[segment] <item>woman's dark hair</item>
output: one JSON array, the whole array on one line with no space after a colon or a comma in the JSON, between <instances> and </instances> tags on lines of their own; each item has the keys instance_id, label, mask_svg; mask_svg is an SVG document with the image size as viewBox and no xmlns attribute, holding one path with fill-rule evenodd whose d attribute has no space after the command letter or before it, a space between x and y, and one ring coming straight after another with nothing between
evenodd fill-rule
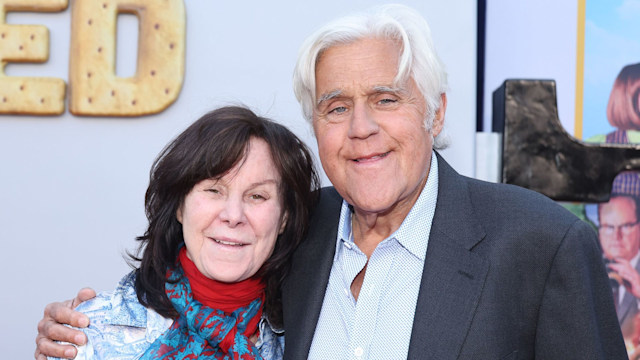
<instances>
[{"instance_id":1,"label":"woman's dark hair","mask_svg":"<svg viewBox=\"0 0 640 360\"><path fill-rule=\"evenodd\" d=\"M190 126L165 148L154 162L150 174L150 181L145 198L145 209L149 224L145 234L137 238L141 243L137 255L130 254L131 259L141 262L135 279L138 298L142 304L153 309L165 317L176 317L177 313L165 293L166 269L175 267L179 249L184 243L182 228L176 217L177 211L194 185L203 180L222 177L236 165L242 163L248 153L251 138L263 139L268 145L274 163L281 180L279 191L287 217L284 231L278 236L273 253L266 261L257 275L262 276L266 286L265 311L271 323L278 327L282 327L282 311L280 287L289 269L289 258L304 236L308 223L309 213L315 204L315 197L319 182L309 150L294 134L285 127L255 114L246 107L228 106L207 113Z\"/></svg>"}]
</instances>

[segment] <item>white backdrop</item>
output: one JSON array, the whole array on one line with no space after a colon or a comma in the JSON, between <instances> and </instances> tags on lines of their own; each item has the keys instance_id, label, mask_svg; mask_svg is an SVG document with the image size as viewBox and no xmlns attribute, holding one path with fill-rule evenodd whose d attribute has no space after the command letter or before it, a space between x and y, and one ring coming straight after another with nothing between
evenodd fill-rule
<instances>
[{"instance_id":1,"label":"white backdrop","mask_svg":"<svg viewBox=\"0 0 640 360\"><path fill-rule=\"evenodd\" d=\"M560 121L570 134L574 134L576 66L577 12L578 0L572 1L542 0L531 1L487 0L486 33L486 48L484 110L484 131L491 131L492 93L507 79L555 79L558 101L558 110Z\"/></svg>"},{"instance_id":2,"label":"white backdrop","mask_svg":"<svg viewBox=\"0 0 640 360\"><path fill-rule=\"evenodd\" d=\"M150 165L162 147L199 116L217 106L242 102L259 113L287 125L315 150L315 142L292 93L291 76L298 48L305 37L333 17L383 2L378 0L305 2L293 1L274 2L244 1L229 2L185 0L187 20L185 81L179 99L161 114L138 118L106 118L76 117L67 112L63 116L45 117L0 115L0 239L3 245L5 285L0 297L2 359L27 359L33 357L36 326L46 303L71 298L82 286L91 286L97 290L110 290L129 269L122 257L123 252L136 248L134 237L143 233L145 228L143 201ZM462 174L473 175L473 150L475 126L475 55L476 3L471 0L402 0L417 9L430 21L436 46L447 67L450 85L446 127L453 140L452 146L444 152L445 158ZM44 24L50 30L50 60L44 64L10 64L5 71L10 76L49 76L68 80L71 2L69 9L58 13L9 13L7 22L13 24ZM118 30L118 74L127 77L135 72L136 17L122 15Z\"/></svg>"}]
</instances>

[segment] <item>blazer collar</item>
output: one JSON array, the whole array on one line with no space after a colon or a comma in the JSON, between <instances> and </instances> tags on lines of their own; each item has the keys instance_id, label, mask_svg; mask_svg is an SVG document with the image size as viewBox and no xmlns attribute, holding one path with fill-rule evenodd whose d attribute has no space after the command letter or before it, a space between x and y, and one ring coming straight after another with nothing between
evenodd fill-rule
<instances>
[{"instance_id":1,"label":"blazer collar","mask_svg":"<svg viewBox=\"0 0 640 360\"><path fill-rule=\"evenodd\" d=\"M461 351L464 340L472 321L489 268L489 261L471 251L484 238L485 232L475 215L467 179L458 174L436 153L439 158L439 192L416 309L408 356L409 359L456 359Z\"/></svg>"},{"instance_id":2,"label":"blazer collar","mask_svg":"<svg viewBox=\"0 0 640 360\"><path fill-rule=\"evenodd\" d=\"M450 238L453 243L465 249L470 250L483 239L486 234L482 225L475 214L476 210L472 202L470 191L468 187L468 179L460 175L436 152L439 164L439 177L438 196L431 234L435 231L444 234Z\"/></svg>"}]
</instances>

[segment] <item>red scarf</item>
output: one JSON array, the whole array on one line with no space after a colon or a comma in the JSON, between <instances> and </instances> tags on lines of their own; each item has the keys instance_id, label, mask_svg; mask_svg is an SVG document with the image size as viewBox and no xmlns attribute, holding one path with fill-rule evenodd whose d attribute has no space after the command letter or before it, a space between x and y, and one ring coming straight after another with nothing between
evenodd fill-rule
<instances>
[{"instance_id":1,"label":"red scarf","mask_svg":"<svg viewBox=\"0 0 640 360\"><path fill-rule=\"evenodd\" d=\"M226 283L207 278L199 271L194 263L188 258L185 246L180 251L178 257L185 275L189 281L190 286L195 300L210 308L222 310L228 315L239 308L248 306L251 302L260 297L264 305L265 297L265 286L261 278L254 277L235 283ZM258 312L256 316L251 319L244 333L248 338L257 332L258 328L258 323L262 316L262 307ZM229 333L220 344L222 349L227 350L235 337L235 330Z\"/></svg>"}]
</instances>

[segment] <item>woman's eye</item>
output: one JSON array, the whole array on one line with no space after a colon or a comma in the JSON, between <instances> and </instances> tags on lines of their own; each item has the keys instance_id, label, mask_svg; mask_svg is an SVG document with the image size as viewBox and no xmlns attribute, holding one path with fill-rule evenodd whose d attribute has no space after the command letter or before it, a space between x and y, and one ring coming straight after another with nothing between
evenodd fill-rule
<instances>
[{"instance_id":1,"label":"woman's eye","mask_svg":"<svg viewBox=\"0 0 640 360\"><path fill-rule=\"evenodd\" d=\"M214 194L219 194L220 192L219 190L214 188L209 188L211 189L207 189L206 191Z\"/></svg>"},{"instance_id":2,"label":"woman's eye","mask_svg":"<svg viewBox=\"0 0 640 360\"><path fill-rule=\"evenodd\" d=\"M258 194L254 194L250 196L252 200L264 200L267 198L262 195Z\"/></svg>"}]
</instances>

